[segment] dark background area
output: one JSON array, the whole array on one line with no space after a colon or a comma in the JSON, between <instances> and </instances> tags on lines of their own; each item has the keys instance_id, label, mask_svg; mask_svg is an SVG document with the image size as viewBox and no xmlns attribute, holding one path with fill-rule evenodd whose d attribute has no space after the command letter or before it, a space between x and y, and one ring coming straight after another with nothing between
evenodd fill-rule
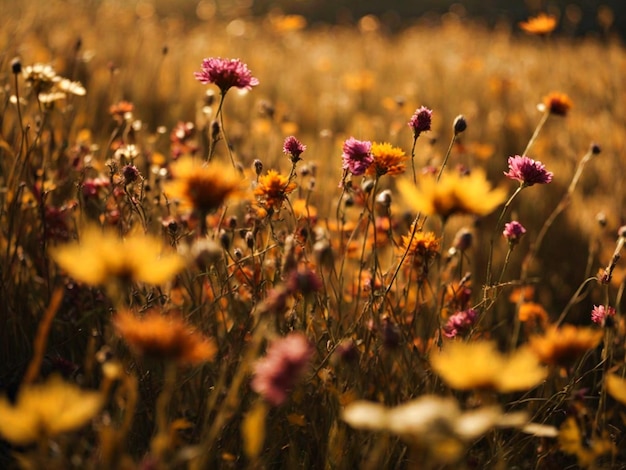
<instances>
[{"instance_id":1,"label":"dark background area","mask_svg":"<svg viewBox=\"0 0 626 470\"><path fill-rule=\"evenodd\" d=\"M534 0L470 0L459 2L443 0L252 0L252 6L254 13L261 14L279 8L284 12L304 15L311 23L320 22L341 23L354 22L364 15L373 14L381 18L383 23L388 29L401 28L422 17L434 21L446 12L452 11L465 17L483 21L492 26L504 21L510 24L514 24L540 12L546 11L557 16L560 24L555 33L571 35L605 35L609 33L617 33L623 38L626 32L626 2L622 0L554 0L550 1ZM248 4L251 0L240 0ZM228 0L220 0L217 5Z\"/></svg>"}]
</instances>

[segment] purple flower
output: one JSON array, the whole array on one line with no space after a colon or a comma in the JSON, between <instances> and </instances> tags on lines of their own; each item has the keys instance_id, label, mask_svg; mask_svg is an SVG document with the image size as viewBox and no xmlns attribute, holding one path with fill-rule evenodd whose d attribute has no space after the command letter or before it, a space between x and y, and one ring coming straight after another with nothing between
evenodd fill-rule
<instances>
[{"instance_id":1,"label":"purple flower","mask_svg":"<svg viewBox=\"0 0 626 470\"><path fill-rule=\"evenodd\" d=\"M268 402L274 406L278 406L285 402L288 396L288 392L292 389L298 379L309 363L313 354L313 350L307 338L301 333L292 333L287 336L274 342L269 346L265 357L256 362L254 369L254 376L251 383L252 389L260 395Z\"/></svg>"},{"instance_id":2,"label":"purple flower","mask_svg":"<svg viewBox=\"0 0 626 470\"><path fill-rule=\"evenodd\" d=\"M374 159L371 153L371 142L367 141L359 141L352 137L351 137L343 143L343 152L342 156L343 162L343 169L349 170L353 175L358 176L364 174L367 169L372 163Z\"/></svg>"},{"instance_id":3,"label":"purple flower","mask_svg":"<svg viewBox=\"0 0 626 470\"><path fill-rule=\"evenodd\" d=\"M283 147L283 151L285 154L290 156L292 163L295 163L301 160L300 155L306 150L306 146L301 143L295 136L290 136L285 139Z\"/></svg>"},{"instance_id":4,"label":"purple flower","mask_svg":"<svg viewBox=\"0 0 626 470\"><path fill-rule=\"evenodd\" d=\"M506 223L503 232L503 236L508 240L510 244L517 244L522 236L526 231L522 224L517 221L513 221L509 223Z\"/></svg>"},{"instance_id":5,"label":"purple flower","mask_svg":"<svg viewBox=\"0 0 626 470\"><path fill-rule=\"evenodd\" d=\"M466 334L473 325L477 317L477 311L471 308L466 310L457 312L449 317L448 321L444 326L444 335L449 338L454 338L458 335Z\"/></svg>"},{"instance_id":6,"label":"purple flower","mask_svg":"<svg viewBox=\"0 0 626 470\"><path fill-rule=\"evenodd\" d=\"M607 319L612 317L617 313L613 307L605 307L604 305L594 306L591 315L591 320L595 323L604 326L606 323Z\"/></svg>"},{"instance_id":7,"label":"purple flower","mask_svg":"<svg viewBox=\"0 0 626 470\"><path fill-rule=\"evenodd\" d=\"M414 136L417 139L422 132L431 131L432 112L433 111L424 106L422 106L416 110L408 123L409 127L413 130Z\"/></svg>"},{"instance_id":8,"label":"purple flower","mask_svg":"<svg viewBox=\"0 0 626 470\"><path fill-rule=\"evenodd\" d=\"M203 60L200 72L195 72L194 75L197 80L204 84L212 83L219 87L221 92L225 93L232 87L249 90L254 86L259 84L258 78L253 77L246 64L237 59L208 58Z\"/></svg>"},{"instance_id":9,"label":"purple flower","mask_svg":"<svg viewBox=\"0 0 626 470\"><path fill-rule=\"evenodd\" d=\"M545 166L540 161L536 161L526 156L516 155L508 158L509 171L504 173L508 178L518 180L523 186L531 186L535 184L546 184L551 182L553 177L553 173L546 170Z\"/></svg>"}]
</instances>

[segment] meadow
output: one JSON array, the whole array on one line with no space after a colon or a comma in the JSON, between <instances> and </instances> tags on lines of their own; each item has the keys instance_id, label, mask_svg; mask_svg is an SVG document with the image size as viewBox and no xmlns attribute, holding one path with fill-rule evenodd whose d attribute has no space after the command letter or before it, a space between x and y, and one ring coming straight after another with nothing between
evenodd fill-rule
<instances>
[{"instance_id":1,"label":"meadow","mask_svg":"<svg viewBox=\"0 0 626 470\"><path fill-rule=\"evenodd\" d=\"M514 469L626 468L626 325L622 308L626 274L621 254L625 240L626 54L619 40L609 37L574 38L551 34L558 18L488 28L455 12L421 19L403 30L391 30L374 15L341 25L307 24L306 18L274 12L261 17L251 15L249 2L46 1L0 2L4 24L0 41L0 467L33 469L308 468Z\"/></svg>"}]
</instances>

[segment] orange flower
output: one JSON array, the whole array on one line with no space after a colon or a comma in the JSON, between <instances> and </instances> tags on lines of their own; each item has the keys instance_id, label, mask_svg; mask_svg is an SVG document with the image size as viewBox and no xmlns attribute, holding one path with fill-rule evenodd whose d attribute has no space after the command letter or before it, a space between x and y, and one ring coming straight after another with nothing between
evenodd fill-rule
<instances>
[{"instance_id":1,"label":"orange flower","mask_svg":"<svg viewBox=\"0 0 626 470\"><path fill-rule=\"evenodd\" d=\"M546 35L552 32L556 28L557 24L557 20L555 16L542 13L537 16L529 18L527 21L519 23L520 28L527 33L531 34L540 35Z\"/></svg>"},{"instance_id":2,"label":"orange flower","mask_svg":"<svg viewBox=\"0 0 626 470\"><path fill-rule=\"evenodd\" d=\"M519 320L524 323L527 322L531 325L546 325L548 318L547 312L545 310L540 304L533 302L525 302L520 305L518 314Z\"/></svg>"},{"instance_id":3,"label":"orange flower","mask_svg":"<svg viewBox=\"0 0 626 470\"><path fill-rule=\"evenodd\" d=\"M371 153L373 157L373 163L366 169L366 174L372 176L381 176L387 174L393 176L404 173L405 169L405 162L407 159L403 150L397 147L393 147L390 143L373 143L371 149Z\"/></svg>"},{"instance_id":4,"label":"orange flower","mask_svg":"<svg viewBox=\"0 0 626 470\"><path fill-rule=\"evenodd\" d=\"M267 208L271 208L275 210L279 210L287 195L293 191L298 185L294 182L290 182L288 177L281 174L274 170L269 170L267 174L259 177L257 186L254 193Z\"/></svg>"},{"instance_id":5,"label":"orange flower","mask_svg":"<svg viewBox=\"0 0 626 470\"><path fill-rule=\"evenodd\" d=\"M413 234L414 230L413 225L406 236L402 236L401 254L408 253L404 261L406 263L412 262L415 267L424 267L439 254L440 241L433 232L425 232L418 230Z\"/></svg>"},{"instance_id":6,"label":"orange flower","mask_svg":"<svg viewBox=\"0 0 626 470\"><path fill-rule=\"evenodd\" d=\"M195 330L181 318L176 315L164 315L154 310L150 310L140 317L129 311L124 310L117 313L112 321L118 333L132 349L141 354L175 361L181 364L197 364L210 361L214 358L217 348L213 341Z\"/></svg>"},{"instance_id":7,"label":"orange flower","mask_svg":"<svg viewBox=\"0 0 626 470\"><path fill-rule=\"evenodd\" d=\"M554 365L559 365L563 366L571 364L586 352L598 346L603 336L603 332L594 330L590 328L581 328L571 325L566 325L560 328L555 327L548 330L544 336L534 336L530 338L529 343L530 347L543 363Z\"/></svg>"},{"instance_id":8,"label":"orange flower","mask_svg":"<svg viewBox=\"0 0 626 470\"><path fill-rule=\"evenodd\" d=\"M566 116L573 105L572 101L566 94L558 92L551 92L543 98L543 105L550 113L559 116Z\"/></svg>"},{"instance_id":9,"label":"orange flower","mask_svg":"<svg viewBox=\"0 0 626 470\"><path fill-rule=\"evenodd\" d=\"M223 204L227 198L237 195L240 191L242 184L242 177L230 166L215 162L206 164L190 157L183 157L172 164L171 170L174 178L165 185L165 191L168 196L181 202L184 209L193 209L202 214L207 214L213 212Z\"/></svg>"}]
</instances>

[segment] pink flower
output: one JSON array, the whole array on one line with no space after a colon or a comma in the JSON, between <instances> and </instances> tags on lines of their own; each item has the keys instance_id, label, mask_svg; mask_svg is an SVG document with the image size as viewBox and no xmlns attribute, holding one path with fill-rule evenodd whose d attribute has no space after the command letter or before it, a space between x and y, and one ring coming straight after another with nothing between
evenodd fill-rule
<instances>
[{"instance_id":1,"label":"pink flower","mask_svg":"<svg viewBox=\"0 0 626 470\"><path fill-rule=\"evenodd\" d=\"M605 307L604 305L594 306L591 315L591 320L595 323L604 326L609 318L611 318L617 313L613 307Z\"/></svg>"},{"instance_id":2,"label":"pink flower","mask_svg":"<svg viewBox=\"0 0 626 470\"><path fill-rule=\"evenodd\" d=\"M290 136L285 139L283 147L283 152L287 155L289 155L292 162L295 163L301 160L300 155L306 150L306 146L301 143L295 136Z\"/></svg>"},{"instance_id":3,"label":"pink flower","mask_svg":"<svg viewBox=\"0 0 626 470\"><path fill-rule=\"evenodd\" d=\"M352 137L351 137L344 142L342 158L343 160L343 169L349 170L353 175L358 176L364 174L367 169L373 162L373 156L371 153L371 142L367 141L360 141Z\"/></svg>"},{"instance_id":4,"label":"pink flower","mask_svg":"<svg viewBox=\"0 0 626 470\"><path fill-rule=\"evenodd\" d=\"M423 132L430 131L431 129L432 114L432 110L431 110L424 106L422 106L415 111L408 124L413 131L415 139Z\"/></svg>"},{"instance_id":5,"label":"pink flower","mask_svg":"<svg viewBox=\"0 0 626 470\"><path fill-rule=\"evenodd\" d=\"M448 321L444 326L444 335L449 338L454 338L458 335L464 334L468 332L474 323L477 317L477 311L471 308L466 310L457 312L449 317Z\"/></svg>"},{"instance_id":6,"label":"pink flower","mask_svg":"<svg viewBox=\"0 0 626 470\"><path fill-rule=\"evenodd\" d=\"M288 394L308 365L313 355L313 348L303 333L292 333L287 336L274 342L269 346L265 357L256 362L254 369L254 376L251 383L252 389L260 395L268 402L277 407L286 401Z\"/></svg>"},{"instance_id":7,"label":"pink flower","mask_svg":"<svg viewBox=\"0 0 626 470\"><path fill-rule=\"evenodd\" d=\"M545 166L540 161L536 161L526 156L516 155L508 158L509 171L504 173L508 178L518 180L524 186L531 186L535 184L546 184L551 182L553 177L553 173L546 170Z\"/></svg>"},{"instance_id":8,"label":"pink flower","mask_svg":"<svg viewBox=\"0 0 626 470\"><path fill-rule=\"evenodd\" d=\"M511 244L517 244L522 236L526 231L522 224L517 221L513 221L509 223L506 223L504 228L503 235L509 242Z\"/></svg>"},{"instance_id":9,"label":"pink flower","mask_svg":"<svg viewBox=\"0 0 626 470\"><path fill-rule=\"evenodd\" d=\"M195 72L194 75L197 80L204 84L214 83L222 91L220 92L225 93L232 87L249 90L254 86L259 85L259 80L253 77L246 64L237 59L208 58L203 60L200 72Z\"/></svg>"}]
</instances>

